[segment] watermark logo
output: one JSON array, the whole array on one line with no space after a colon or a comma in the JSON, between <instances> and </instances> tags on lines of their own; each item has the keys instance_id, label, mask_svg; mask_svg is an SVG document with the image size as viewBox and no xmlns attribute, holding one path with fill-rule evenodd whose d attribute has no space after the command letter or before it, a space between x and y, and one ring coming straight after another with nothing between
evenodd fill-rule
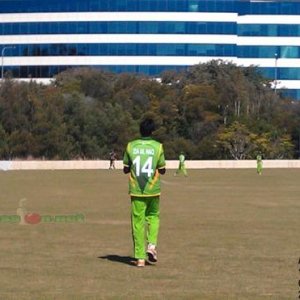
<instances>
[{"instance_id":1,"label":"watermark logo","mask_svg":"<svg viewBox=\"0 0 300 300\"><path fill-rule=\"evenodd\" d=\"M18 207L16 211L16 215L0 215L0 223L17 223L21 225L33 225L41 223L80 223L85 222L85 215L81 213L61 215L42 215L36 212L26 212L25 204L28 199L24 198L19 201Z\"/></svg>"}]
</instances>

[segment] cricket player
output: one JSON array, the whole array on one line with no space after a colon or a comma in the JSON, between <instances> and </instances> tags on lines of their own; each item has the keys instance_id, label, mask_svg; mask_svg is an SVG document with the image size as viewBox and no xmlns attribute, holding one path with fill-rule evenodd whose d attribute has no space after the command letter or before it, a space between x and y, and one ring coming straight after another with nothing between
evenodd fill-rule
<instances>
[{"instance_id":1,"label":"cricket player","mask_svg":"<svg viewBox=\"0 0 300 300\"><path fill-rule=\"evenodd\" d=\"M179 156L179 164L178 168L174 174L174 176L179 175L177 174L183 173L186 178L187 176L187 171L185 165L185 157L183 152L181 152Z\"/></svg>"},{"instance_id":2,"label":"cricket player","mask_svg":"<svg viewBox=\"0 0 300 300\"><path fill-rule=\"evenodd\" d=\"M257 155L257 172L260 176L262 174L263 164L262 160L262 156L261 155Z\"/></svg>"},{"instance_id":3,"label":"cricket player","mask_svg":"<svg viewBox=\"0 0 300 300\"><path fill-rule=\"evenodd\" d=\"M110 160L110 164L109 169L115 169L115 162L117 158L117 156L114 150L112 150L109 154Z\"/></svg>"},{"instance_id":4,"label":"cricket player","mask_svg":"<svg viewBox=\"0 0 300 300\"><path fill-rule=\"evenodd\" d=\"M131 199L131 217L132 231L134 250L134 255L137 267L144 267L146 259L153 264L157 262L157 243L160 221L160 180L160 174L165 174L165 161L163 145L151 137L152 133L155 129L155 125L153 119L146 119L140 123L140 130L141 138L129 142L125 151L123 161L124 166L123 170L125 174L129 173L129 192ZM145 235L147 240L147 250L145 241ZM145 234L146 224L147 225L146 236Z\"/></svg>"}]
</instances>

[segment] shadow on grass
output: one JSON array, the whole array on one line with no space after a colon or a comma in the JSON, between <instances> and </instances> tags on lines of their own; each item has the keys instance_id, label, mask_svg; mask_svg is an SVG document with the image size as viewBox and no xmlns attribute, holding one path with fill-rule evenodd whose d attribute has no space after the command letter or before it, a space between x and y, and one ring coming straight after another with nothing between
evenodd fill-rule
<instances>
[{"instance_id":1,"label":"shadow on grass","mask_svg":"<svg viewBox=\"0 0 300 300\"><path fill-rule=\"evenodd\" d=\"M109 260L110 261L117 262L125 264L132 266L134 266L134 261L136 260L132 257L128 256L110 255L105 255L107 256L100 256L97 258Z\"/></svg>"}]
</instances>

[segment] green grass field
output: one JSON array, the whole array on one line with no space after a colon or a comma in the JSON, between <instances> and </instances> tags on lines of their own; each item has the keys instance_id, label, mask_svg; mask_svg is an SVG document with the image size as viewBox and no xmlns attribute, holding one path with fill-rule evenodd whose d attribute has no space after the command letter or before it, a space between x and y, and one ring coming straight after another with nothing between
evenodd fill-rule
<instances>
[{"instance_id":1,"label":"green grass field","mask_svg":"<svg viewBox=\"0 0 300 300\"><path fill-rule=\"evenodd\" d=\"M161 217L161 229L159 239L159 263L155 266L147 266L142 269L131 266L132 245L130 227L130 204L127 192L127 177L119 171L38 171L0 172L0 215L15 215L21 199L26 198L25 207L28 212L36 212L42 215L56 215L82 213L87 217L84 223L42 223L34 225L21 225L17 223L0 223L0 299L152 299L206 299L210 300L237 299L297 299L299 290L298 281L300 277L298 262L300 255L300 170L266 169L261 177L253 170L190 170L188 178L174 177L172 169L162 178Z\"/></svg>"}]
</instances>

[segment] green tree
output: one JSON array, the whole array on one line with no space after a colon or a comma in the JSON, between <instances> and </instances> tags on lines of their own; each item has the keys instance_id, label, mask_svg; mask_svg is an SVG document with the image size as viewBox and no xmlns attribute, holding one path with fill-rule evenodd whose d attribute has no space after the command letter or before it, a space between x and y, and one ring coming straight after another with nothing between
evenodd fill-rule
<instances>
[{"instance_id":1,"label":"green tree","mask_svg":"<svg viewBox=\"0 0 300 300\"><path fill-rule=\"evenodd\" d=\"M226 153L230 154L231 158L238 160L243 159L249 158L249 154L255 149L255 143L256 135L251 132L245 125L236 121L227 128L222 128L219 132L217 138L217 142L224 151Z\"/></svg>"}]
</instances>

